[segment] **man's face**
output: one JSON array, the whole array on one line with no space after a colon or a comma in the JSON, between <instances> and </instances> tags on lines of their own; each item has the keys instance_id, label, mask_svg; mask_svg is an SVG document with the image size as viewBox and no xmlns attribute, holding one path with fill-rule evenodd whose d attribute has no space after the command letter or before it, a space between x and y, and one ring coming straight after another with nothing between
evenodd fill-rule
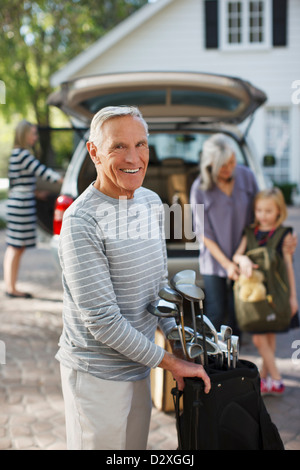
<instances>
[{"instance_id":1,"label":"man's face","mask_svg":"<svg viewBox=\"0 0 300 470\"><path fill-rule=\"evenodd\" d=\"M134 192L142 185L148 165L149 158L149 154L147 134L143 123L137 118L129 116L111 118L102 125L101 144L97 147L93 144L89 144L88 148L92 158L96 165L98 176L95 187L105 194L111 197L116 198L123 196L129 199L133 198Z\"/></svg>"}]
</instances>

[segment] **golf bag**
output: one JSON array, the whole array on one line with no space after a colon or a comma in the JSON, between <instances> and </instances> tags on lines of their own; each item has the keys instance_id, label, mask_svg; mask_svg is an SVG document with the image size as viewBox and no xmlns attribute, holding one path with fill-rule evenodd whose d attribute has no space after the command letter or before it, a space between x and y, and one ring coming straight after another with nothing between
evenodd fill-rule
<instances>
[{"instance_id":1,"label":"golf bag","mask_svg":"<svg viewBox=\"0 0 300 470\"><path fill-rule=\"evenodd\" d=\"M184 392L179 391L177 387L172 390L175 408L179 450L285 450L277 429L271 420L260 394L260 377L256 366L249 361L239 360L235 369L225 370L217 370L210 366L207 370L211 380L211 391L205 395L203 381L196 378L186 378ZM183 398L183 410L180 412L180 402Z\"/></svg>"}]
</instances>

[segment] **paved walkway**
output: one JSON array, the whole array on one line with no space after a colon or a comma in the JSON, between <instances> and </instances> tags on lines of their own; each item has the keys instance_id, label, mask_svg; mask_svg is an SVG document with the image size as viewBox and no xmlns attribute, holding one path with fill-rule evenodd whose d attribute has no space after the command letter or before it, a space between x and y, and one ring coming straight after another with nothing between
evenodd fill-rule
<instances>
[{"instance_id":1,"label":"paved walkway","mask_svg":"<svg viewBox=\"0 0 300 470\"><path fill-rule=\"evenodd\" d=\"M35 297L31 300L8 299L3 295L4 289L3 282L0 282L1 321L0 326L0 363L1 361L1 346L6 345L6 364L0 365L0 450L28 450L32 449L43 450L66 450L63 403L60 385L59 368L54 356L57 350L57 343L61 330L62 293L60 279L55 269L47 243L41 243L38 248L25 253L20 272L20 287L33 293ZM280 398L269 397L265 399L266 406L279 430L287 450L300 450L300 329L278 336L278 363L287 386L286 395ZM177 440L174 415L161 412L154 408L152 416L151 429L148 446L149 450L176 450ZM241 349L241 356L259 364L259 359L250 341ZM290 221L296 228L300 240L300 208L291 208L290 213ZM4 235L3 230L0 234L0 279L3 279L2 264L4 249ZM300 242L295 259L295 265L300 295ZM293 352L295 357L293 362L292 357Z\"/></svg>"}]
</instances>

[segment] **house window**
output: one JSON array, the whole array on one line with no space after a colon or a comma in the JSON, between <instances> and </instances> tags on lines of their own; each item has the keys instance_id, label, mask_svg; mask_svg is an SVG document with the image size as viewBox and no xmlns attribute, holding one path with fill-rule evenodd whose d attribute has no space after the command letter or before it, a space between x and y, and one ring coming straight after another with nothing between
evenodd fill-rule
<instances>
[{"instance_id":1,"label":"house window","mask_svg":"<svg viewBox=\"0 0 300 470\"><path fill-rule=\"evenodd\" d=\"M227 39L228 44L240 44L242 41L242 28L243 24L242 19L242 2L234 2L230 1L227 5L227 33L226 31Z\"/></svg>"},{"instance_id":2,"label":"house window","mask_svg":"<svg viewBox=\"0 0 300 470\"><path fill-rule=\"evenodd\" d=\"M221 48L224 50L243 49L266 48L270 47L271 41L271 0L262 0L258 1L246 0L235 1L227 0L220 1L220 12L221 42Z\"/></svg>"},{"instance_id":3,"label":"house window","mask_svg":"<svg viewBox=\"0 0 300 470\"><path fill-rule=\"evenodd\" d=\"M264 43L265 39L264 37L265 33L265 8L264 10L265 5L263 1L249 1L249 36L248 38L250 43Z\"/></svg>"},{"instance_id":4,"label":"house window","mask_svg":"<svg viewBox=\"0 0 300 470\"><path fill-rule=\"evenodd\" d=\"M267 167L264 168L265 174L272 180L280 183L290 181L290 133L289 129L290 125L290 115L288 109L280 108L271 108L266 111L266 154L273 155L275 156L276 162L275 166Z\"/></svg>"}]
</instances>

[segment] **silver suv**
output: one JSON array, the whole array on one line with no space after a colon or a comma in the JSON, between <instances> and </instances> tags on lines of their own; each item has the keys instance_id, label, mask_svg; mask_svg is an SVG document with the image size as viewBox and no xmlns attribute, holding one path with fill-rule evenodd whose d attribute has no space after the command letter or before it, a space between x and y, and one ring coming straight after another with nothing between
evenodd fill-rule
<instances>
[{"instance_id":1,"label":"silver suv","mask_svg":"<svg viewBox=\"0 0 300 470\"><path fill-rule=\"evenodd\" d=\"M62 84L61 89L49 96L48 104L58 107L70 116L73 125L83 129L82 137L75 151L66 173L61 193L56 202L51 246L56 258L59 235L64 211L96 178L95 168L87 152L86 143L90 121L95 113L101 108L112 105L134 105L138 106L149 125L149 138L150 160L145 180L143 185L159 194L163 202L170 206L174 204L184 205L188 203L191 184L198 175L203 142L214 133L222 132L228 135L232 140L238 163L249 166L255 173L260 187L265 186L262 170L247 141L246 135L254 113L267 99L265 93L244 80L227 76L186 72L134 72L84 77ZM169 272L170 276L182 269L193 269L198 272L198 252L195 240L187 239L183 233L178 239L175 218L170 221L167 243ZM248 118L249 124L244 133L237 126Z\"/></svg>"}]
</instances>

